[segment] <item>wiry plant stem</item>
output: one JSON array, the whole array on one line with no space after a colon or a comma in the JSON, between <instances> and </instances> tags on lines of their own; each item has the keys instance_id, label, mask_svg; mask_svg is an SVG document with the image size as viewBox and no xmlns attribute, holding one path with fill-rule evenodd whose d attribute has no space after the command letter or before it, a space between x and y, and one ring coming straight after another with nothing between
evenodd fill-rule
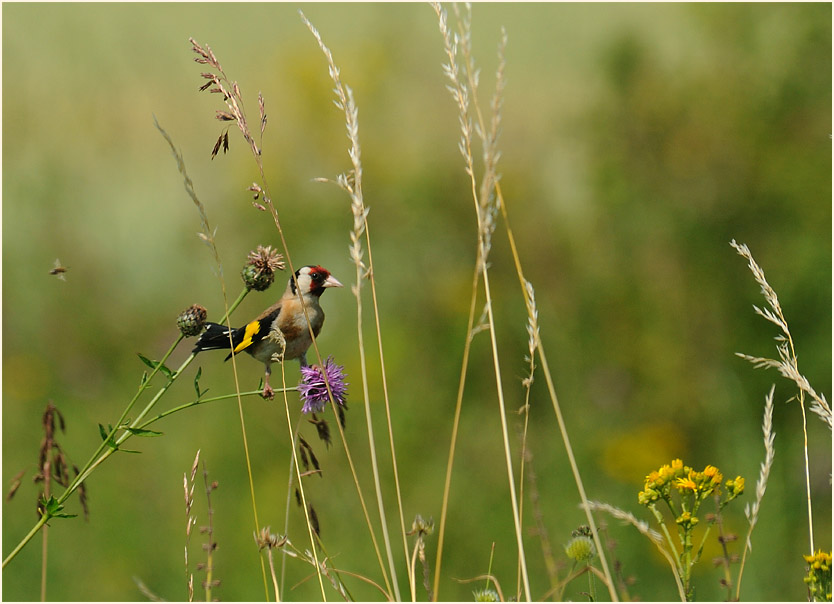
<instances>
[{"instance_id":1,"label":"wiry plant stem","mask_svg":"<svg viewBox=\"0 0 834 604\"><path fill-rule=\"evenodd\" d=\"M527 329L528 333L528 349L529 375L522 381L525 392L525 403L517 413L525 415L521 438L521 446L519 470L519 517L523 521L524 505L524 497L525 473L530 457L527 440L529 424L530 396L535 370L535 350L539 332L538 323L538 316L535 303L535 296L532 284L527 281L526 286L529 298L531 300L532 312L528 317ZM546 552L545 559L549 577L553 578L552 567L552 556L548 557ZM540 538L544 547L547 538L540 531ZM521 569L519 564L518 577L518 584L521 579ZM520 592L520 586L517 585L517 592ZM550 549L548 545L545 549Z\"/></svg>"},{"instance_id":2,"label":"wiry plant stem","mask_svg":"<svg viewBox=\"0 0 834 604\"><path fill-rule=\"evenodd\" d=\"M217 545L214 539L214 529L213 518L214 510L211 501L211 493L217 486L215 482L209 483L205 461L203 461L203 475L205 487L205 494L207 502L207 509L208 525L200 530L208 536L208 543L203 546L207 554L207 560L205 568L206 572L206 579L204 584L206 599L207 603L213 601L212 594L213 588L219 585L219 581L214 579L214 555Z\"/></svg>"},{"instance_id":3,"label":"wiry plant stem","mask_svg":"<svg viewBox=\"0 0 834 604\"><path fill-rule=\"evenodd\" d=\"M473 275L472 289L467 327L455 406L445 477L438 536L437 551L435 565L433 591L433 601L437 601L445 533L446 520L448 511L449 496L451 488L451 478L455 455L460 419L471 345L476 307L477 289L479 278L479 269L476 265Z\"/></svg>"},{"instance_id":4,"label":"wiry plant stem","mask_svg":"<svg viewBox=\"0 0 834 604\"><path fill-rule=\"evenodd\" d=\"M290 509L292 498L292 487L296 477L296 470L297 454L290 455L290 461L288 475L288 479L284 523L284 534L287 535L289 531L289 521ZM287 556L282 556L281 569L281 578L280 582L281 592L285 591L286 568ZM298 438L302 416L299 416L291 440L294 452L298 444Z\"/></svg>"},{"instance_id":5,"label":"wiry plant stem","mask_svg":"<svg viewBox=\"0 0 834 604\"><path fill-rule=\"evenodd\" d=\"M400 599L399 587L394 563L382 494L369 399L367 368L362 323L361 283L366 277L370 280L373 300L373 304L389 439L403 545L407 567L409 562L401 495L385 368L370 237L367 218L369 209L363 204L361 150L359 143L358 113L351 88L344 85L330 50L324 43L318 31L302 12L301 17L317 41L328 62L329 74L335 85L334 91L337 97L336 105L344 112L348 139L351 144L348 152L352 163L352 172L338 176L337 184L350 195L354 226L350 235L351 239L350 254L356 268L356 282L352 289L357 301L357 328L364 403L369 442L371 463L381 527L391 578L391 583L383 571L386 586L392 587L395 598ZM369 265L364 264L361 242L363 235L366 243Z\"/></svg>"},{"instance_id":6,"label":"wiry plant stem","mask_svg":"<svg viewBox=\"0 0 834 604\"><path fill-rule=\"evenodd\" d=\"M526 600L531 598L520 521L520 517L506 415L506 411L493 312L491 291L487 261L494 222L494 206L489 203L493 187L497 181L494 162L490 158L496 157L492 145L485 141L486 168L481 188L483 195L479 195L472 152L472 121L470 115L470 94L475 97L477 79L470 59L464 66L464 74L469 80L469 87L461 77L457 61L457 45L462 41L465 48L469 45L470 35L468 19L464 21L460 37L455 35L453 40L448 28L446 12L436 3L432 5L438 17L440 31L443 38L448 61L444 66L444 71L450 83L447 87L458 107L461 130L459 148L465 162L465 170L469 177L478 226L477 274L482 278L486 300L485 305L487 314L495 377L512 509L522 579ZM435 580L435 599L437 595L440 565L438 557ZM445 522L445 513L440 521Z\"/></svg>"},{"instance_id":7,"label":"wiry plant stem","mask_svg":"<svg viewBox=\"0 0 834 604\"><path fill-rule=\"evenodd\" d=\"M762 428L764 437L765 453L765 460L761 463L759 479L756 484L756 498L752 505L748 504L745 507L745 514L749 524L736 583L736 590L735 599L739 600L742 577L748 553L752 550L751 536L757 522L760 507L767 485L775 454L774 442L775 434L772 429L774 384L766 397Z\"/></svg>"},{"instance_id":8,"label":"wiry plant stem","mask_svg":"<svg viewBox=\"0 0 834 604\"><path fill-rule=\"evenodd\" d=\"M48 525L43 527L42 538L41 565L41 574L40 597L42 603L46 601L47 566L48 558ZM42 474L44 479L43 497L46 502L51 495L51 475L52 471L51 462L51 450L47 452L42 470ZM47 447L52 443L47 442ZM49 435L46 440L50 440Z\"/></svg>"},{"instance_id":9,"label":"wiry plant stem","mask_svg":"<svg viewBox=\"0 0 834 604\"><path fill-rule=\"evenodd\" d=\"M618 519L634 526L638 531L649 539L657 548L670 565L682 601L686 600L685 590L680 578L678 567L673 556L664 548L661 535L649 527L648 523L639 520L632 514L608 504L592 501L588 501L586 505L590 509L607 513ZM673 553L675 550L674 545L669 536L669 543ZM665 524L661 524L661 526L665 529Z\"/></svg>"},{"instance_id":10,"label":"wiry plant stem","mask_svg":"<svg viewBox=\"0 0 834 604\"><path fill-rule=\"evenodd\" d=\"M807 422L805 407L805 397L806 393L812 397L811 410L818 415L832 428L832 411L825 397L817 394L808 381L799 371L793 340L776 293L766 280L764 272L754 259L747 245L739 244L733 239L730 244L738 253L748 261L748 266L771 309L764 309L754 306L755 312L778 327L782 333L775 337L780 360L753 357L736 353L742 358L751 362L757 367L774 367L785 377L793 381L799 389L797 398L801 411L803 428L806 494L810 548L811 555L815 552L810 477Z\"/></svg>"},{"instance_id":11,"label":"wiry plant stem","mask_svg":"<svg viewBox=\"0 0 834 604\"><path fill-rule=\"evenodd\" d=\"M243 105L242 95L236 82L230 82L210 48L202 48L192 37L191 41L194 51L200 56L195 60L199 63L207 64L217 70L218 74L207 73L202 76L210 81L203 89L213 85L217 87L210 91L222 93L230 113L224 115L218 112L218 118L235 120L245 140L249 145L259 172L261 183L258 189L272 217L280 238L287 264L296 287L298 287L294 268L286 239L265 173L261 152L249 129ZM323 365L321 356L309 317L308 309L303 297L299 297L315 354L320 365ZM305 506L305 511L311 543L312 554L316 562L316 569L324 598L322 578L308 513ZM260 134L262 139L267 120L264 99L259 93ZM340 422L337 422L354 479L358 489L358 482ZM265 590L268 599L268 590L264 560L260 558ZM326 372L323 377L332 401L332 393ZM222 135L213 151L215 155L222 139ZM256 532L260 529L256 519ZM240 412L242 417L242 406L239 401ZM247 466L249 466L248 449L247 450ZM284 364L281 364L284 379ZM264 210L263 206L256 205L259 209ZM283 383L286 389L285 379Z\"/></svg>"},{"instance_id":12,"label":"wiry plant stem","mask_svg":"<svg viewBox=\"0 0 834 604\"><path fill-rule=\"evenodd\" d=\"M211 249L218 273L225 312L224 318L221 322L225 322L229 331L230 345L232 336L230 317L232 311L248 292L248 287L230 309L219 253L215 241L215 232L210 228L204 206L197 195L192 182L185 168L185 164L182 156L165 130L161 128L154 117L155 125L168 143L177 162L178 169L183 176L185 189L197 208L200 216L202 230L199 236ZM235 354L232 358L232 371L235 384L245 458L247 469L255 530L259 525L253 479L242 405ZM217 84L223 89L222 82L228 82L219 63L210 48L205 52L191 37L192 48L199 54L203 52L204 62L216 67L222 76L222 80L215 76ZM236 82L231 86L235 94L223 93L227 103L239 114L238 123L247 139L251 141L246 132L245 119L237 102L240 96ZM268 591L265 567L261 559L262 578L265 591L268 595ZM195 357L193 353L188 361Z\"/></svg>"},{"instance_id":13,"label":"wiry plant stem","mask_svg":"<svg viewBox=\"0 0 834 604\"><path fill-rule=\"evenodd\" d=\"M56 501L61 506L83 484L96 468L117 451L122 444L134 435L126 429L118 438L114 437L119 430L124 430L127 417L138 399L164 365L170 356L184 337L180 334L162 358L143 380L139 388L116 423L65 490ZM144 420L146 416L170 387L194 359L196 355L192 354L183 363L134 420L128 426L132 429L141 429L156 420L188 406L193 406L193 403L163 413L150 420ZM46 524L50 518L43 514L29 532L3 561L2 567L5 568ZM247 294L246 288L228 310L227 316L236 308Z\"/></svg>"},{"instance_id":14,"label":"wiry plant stem","mask_svg":"<svg viewBox=\"0 0 834 604\"><path fill-rule=\"evenodd\" d=\"M532 508L531 512L536 528L535 534L541 543L542 554L551 588L558 589L559 585L558 571L551 544L545 525L540 503L540 496L537 484L537 479L532 462L533 457L529 449L525 448L523 461L526 480L529 484L529 497Z\"/></svg>"},{"instance_id":15,"label":"wiry plant stem","mask_svg":"<svg viewBox=\"0 0 834 604\"><path fill-rule=\"evenodd\" d=\"M319 583L322 599L326 601L326 594L324 588L321 567L318 557L315 539L309 515L309 510L303 485L300 472L300 467L297 456L297 440L298 430L293 431L291 418L289 404L286 392L286 381L284 364L282 361L281 366L281 371L282 383L285 387L284 392L284 401L288 432L290 437L292 466L295 468L296 477L304 511L308 533L311 545L312 555L315 561L317 576Z\"/></svg>"},{"instance_id":16,"label":"wiry plant stem","mask_svg":"<svg viewBox=\"0 0 834 604\"><path fill-rule=\"evenodd\" d=\"M186 534L184 550L184 558L188 600L189 602L193 601L194 592L193 587L193 575L189 569L189 555L188 550L192 529L196 523L196 519L191 514L193 504L194 482L195 477L200 455L200 450L198 450L192 465L190 476L184 473L183 478L186 519Z\"/></svg>"}]
</instances>

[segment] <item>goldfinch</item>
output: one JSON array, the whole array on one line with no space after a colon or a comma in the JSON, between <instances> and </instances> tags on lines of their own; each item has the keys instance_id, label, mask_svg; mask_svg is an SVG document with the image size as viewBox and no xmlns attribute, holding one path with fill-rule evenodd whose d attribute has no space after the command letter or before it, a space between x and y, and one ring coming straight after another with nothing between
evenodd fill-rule
<instances>
[{"instance_id":1,"label":"goldfinch","mask_svg":"<svg viewBox=\"0 0 834 604\"><path fill-rule=\"evenodd\" d=\"M265 384L262 394L263 398L273 398L274 392L269 383L274 354L279 360L298 359L301 366L307 366L306 353L312 342L305 311L314 335L318 336L323 324L324 316L319 300L326 288L343 286L322 266L305 266L295 271L295 279L291 278L283 295L278 301L245 326L231 330L231 341L229 329L224 325L206 322L206 331L200 336L192 352L195 354L205 350L222 349L232 349L225 361L243 350L265 364Z\"/></svg>"}]
</instances>

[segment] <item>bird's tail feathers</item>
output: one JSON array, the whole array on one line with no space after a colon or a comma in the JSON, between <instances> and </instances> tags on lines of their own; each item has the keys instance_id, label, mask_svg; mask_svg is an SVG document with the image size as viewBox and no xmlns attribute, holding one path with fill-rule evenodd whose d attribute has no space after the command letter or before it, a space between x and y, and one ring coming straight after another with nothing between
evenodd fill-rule
<instances>
[{"instance_id":1,"label":"bird's tail feathers","mask_svg":"<svg viewBox=\"0 0 834 604\"><path fill-rule=\"evenodd\" d=\"M196 353L207 350L224 349L230 349L237 345L238 333L238 329L232 329L232 343L230 343L229 330L227 326L215 323L207 322L206 329L197 341L191 353Z\"/></svg>"}]
</instances>

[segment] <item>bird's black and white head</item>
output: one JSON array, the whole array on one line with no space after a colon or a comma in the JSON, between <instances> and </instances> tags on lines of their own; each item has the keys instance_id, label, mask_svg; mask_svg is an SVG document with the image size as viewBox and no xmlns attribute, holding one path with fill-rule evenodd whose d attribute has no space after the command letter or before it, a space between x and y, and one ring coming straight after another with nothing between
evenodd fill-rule
<instances>
[{"instance_id":1,"label":"bird's black and white head","mask_svg":"<svg viewBox=\"0 0 834 604\"><path fill-rule=\"evenodd\" d=\"M295 272L295 279L290 279L289 286L290 290L294 295L296 292L296 283L302 295L310 294L319 297L328 287L342 287L341 283L331 275L329 271L318 265L303 266Z\"/></svg>"}]
</instances>

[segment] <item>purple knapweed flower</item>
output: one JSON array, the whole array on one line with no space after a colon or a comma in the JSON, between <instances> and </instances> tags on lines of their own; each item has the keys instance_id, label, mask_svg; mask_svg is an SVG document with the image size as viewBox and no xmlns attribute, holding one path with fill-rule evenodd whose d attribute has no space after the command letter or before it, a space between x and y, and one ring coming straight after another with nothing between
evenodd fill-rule
<instances>
[{"instance_id":1,"label":"purple knapweed flower","mask_svg":"<svg viewBox=\"0 0 834 604\"><path fill-rule=\"evenodd\" d=\"M330 355L325 362L323 368L316 366L305 366L300 368L302 377L297 388L303 402L302 413L321 412L329 401L328 389L325 380L325 374L336 403L341 406L345 406L348 385L345 381L344 367L335 363Z\"/></svg>"}]
</instances>

